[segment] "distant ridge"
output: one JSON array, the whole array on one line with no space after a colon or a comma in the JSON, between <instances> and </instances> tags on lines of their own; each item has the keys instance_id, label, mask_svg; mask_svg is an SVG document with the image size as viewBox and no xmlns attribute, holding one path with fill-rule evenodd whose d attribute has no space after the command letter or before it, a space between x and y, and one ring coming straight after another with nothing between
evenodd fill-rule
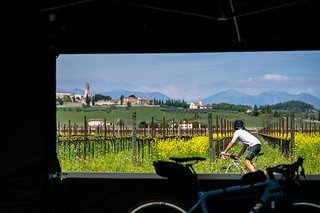
<instances>
[{"instance_id":1,"label":"distant ridge","mask_svg":"<svg viewBox=\"0 0 320 213\"><path fill-rule=\"evenodd\" d=\"M69 90L59 89L61 88L56 88L56 92L63 93L79 94L85 95L83 94L85 93L84 90L76 88L76 89Z\"/></svg>"},{"instance_id":2,"label":"distant ridge","mask_svg":"<svg viewBox=\"0 0 320 213\"><path fill-rule=\"evenodd\" d=\"M201 100L202 101L207 104L217 103L221 103L223 102L233 104L240 104L253 106L255 105L259 106L268 104L270 105L289 101L293 100L300 101L313 105L315 109L320 109L320 99L307 93L293 94L288 93L283 91L271 91L263 92L257 95L250 95L231 89L225 91L217 93Z\"/></svg>"},{"instance_id":3,"label":"distant ridge","mask_svg":"<svg viewBox=\"0 0 320 213\"><path fill-rule=\"evenodd\" d=\"M157 92L152 92L148 93L134 91L122 90L116 90L112 91L99 93L103 95L107 95L113 98L114 99L119 99L121 95L127 96L134 95L143 98L149 99L166 100L171 99L171 98L161 93Z\"/></svg>"}]
</instances>

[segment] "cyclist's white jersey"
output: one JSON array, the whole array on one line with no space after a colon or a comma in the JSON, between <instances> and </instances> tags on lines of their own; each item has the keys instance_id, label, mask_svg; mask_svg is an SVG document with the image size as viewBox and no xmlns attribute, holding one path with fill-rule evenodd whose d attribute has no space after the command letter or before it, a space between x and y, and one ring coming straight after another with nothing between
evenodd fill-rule
<instances>
[{"instance_id":1,"label":"cyclist's white jersey","mask_svg":"<svg viewBox=\"0 0 320 213\"><path fill-rule=\"evenodd\" d=\"M250 147L255 145L257 144L261 144L259 140L253 135L247 131L245 130L236 130L234 133L233 137L231 141L232 142L236 142L237 138L238 139L242 142Z\"/></svg>"}]
</instances>

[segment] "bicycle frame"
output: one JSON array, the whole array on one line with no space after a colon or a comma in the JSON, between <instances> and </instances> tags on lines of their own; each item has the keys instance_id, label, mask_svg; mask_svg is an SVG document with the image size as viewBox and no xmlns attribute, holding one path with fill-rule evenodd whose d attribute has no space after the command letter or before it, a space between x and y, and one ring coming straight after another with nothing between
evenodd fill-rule
<instances>
[{"instance_id":1,"label":"bicycle frame","mask_svg":"<svg viewBox=\"0 0 320 213\"><path fill-rule=\"evenodd\" d=\"M211 197L222 195L222 194L231 192L244 191L250 189L252 189L262 187L266 187L262 196L261 197L261 201L265 203L269 202L274 199L277 199L283 197L283 193L279 189L280 187L278 182L275 178L274 176L270 178L270 179L263 182L259 182L257 183L240 186L241 185L237 186L229 187L222 189L217 189L208 191L204 191L200 190L198 193L199 198L198 199L197 203L195 203L193 207L187 212L191 213L194 212L196 208L200 205L203 212L203 213L207 213L209 212L207 207L206 198Z\"/></svg>"},{"instance_id":2,"label":"bicycle frame","mask_svg":"<svg viewBox=\"0 0 320 213\"><path fill-rule=\"evenodd\" d=\"M243 161L236 157L234 156L236 155L231 154L229 155L225 155L231 158L232 160L231 159L231 164L230 164L227 166L222 168L225 169L225 174L229 173L230 168L233 166L241 173L244 174L246 174L246 172L244 168L237 163L243 163ZM251 163L253 164L255 168L256 167L256 163L258 159L258 157L264 154L265 153L259 153L256 157L254 161L254 162ZM222 159L226 159L223 155L222 158Z\"/></svg>"},{"instance_id":3,"label":"bicycle frame","mask_svg":"<svg viewBox=\"0 0 320 213\"><path fill-rule=\"evenodd\" d=\"M188 158L169 158L176 163L160 162L154 162L157 174L164 177L172 178L172 174L181 174L194 177L197 184L198 201L190 208L189 213L193 213L196 209L201 208L203 213L208 213L207 197L217 197L224 194L234 192L242 192L254 189L261 189L262 195L259 195L259 202L255 202L249 212L259 212L266 207L272 210L278 210L275 202L284 197L282 190L282 186L291 183L299 183L300 175L305 176L303 165L303 158L299 157L293 164L281 164L274 167L269 167L266 169L268 178L265 177L259 178L260 173L253 174L253 176L245 176L249 178L244 178L242 183L246 185L240 185L219 189L204 191L197 177L197 175L193 167L194 164L201 160L205 160L205 158L197 157L192 157ZM282 174L281 180L284 180L285 184L281 184L281 188L279 181L275 177L274 173ZM186 163L184 166L189 169L190 173L185 174L185 169L181 170L181 163ZM256 178L261 182L250 183L250 178ZM317 204L315 204L317 210L320 209ZM282 204L279 210L282 210L283 206ZM187 163L187 162L193 161L193 163ZM179 164L180 166L174 166Z\"/></svg>"},{"instance_id":4,"label":"bicycle frame","mask_svg":"<svg viewBox=\"0 0 320 213\"><path fill-rule=\"evenodd\" d=\"M226 169L225 172L225 174L228 174L231 167L233 166L241 173L246 173L242 170L244 169L242 168L237 164L243 161L239 160L232 159L231 161L231 165L230 163L227 167L222 167Z\"/></svg>"}]
</instances>

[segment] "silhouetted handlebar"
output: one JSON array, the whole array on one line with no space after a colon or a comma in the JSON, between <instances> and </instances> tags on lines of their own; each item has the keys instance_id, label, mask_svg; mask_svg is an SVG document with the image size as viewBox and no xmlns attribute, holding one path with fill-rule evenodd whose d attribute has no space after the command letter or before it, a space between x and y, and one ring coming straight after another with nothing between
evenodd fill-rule
<instances>
[{"instance_id":1,"label":"silhouetted handlebar","mask_svg":"<svg viewBox=\"0 0 320 213\"><path fill-rule=\"evenodd\" d=\"M299 157L296 162L295 162L291 164L281 164L274 167L269 167L266 169L268 174L270 177L274 177L273 174L273 173L277 173L282 174L285 178L287 180L293 180L297 175L299 178L299 175L305 176L305 174L303 166L303 158ZM299 168L301 168L300 172L299 169Z\"/></svg>"}]
</instances>

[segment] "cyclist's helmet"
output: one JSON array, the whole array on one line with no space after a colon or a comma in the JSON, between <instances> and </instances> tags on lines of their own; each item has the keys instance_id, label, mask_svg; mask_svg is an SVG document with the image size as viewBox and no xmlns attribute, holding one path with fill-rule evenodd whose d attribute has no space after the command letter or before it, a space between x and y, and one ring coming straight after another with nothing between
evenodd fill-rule
<instances>
[{"instance_id":1,"label":"cyclist's helmet","mask_svg":"<svg viewBox=\"0 0 320 213\"><path fill-rule=\"evenodd\" d=\"M244 129L244 126L243 121L239 120L236 120L234 123L234 128L235 130Z\"/></svg>"}]
</instances>

